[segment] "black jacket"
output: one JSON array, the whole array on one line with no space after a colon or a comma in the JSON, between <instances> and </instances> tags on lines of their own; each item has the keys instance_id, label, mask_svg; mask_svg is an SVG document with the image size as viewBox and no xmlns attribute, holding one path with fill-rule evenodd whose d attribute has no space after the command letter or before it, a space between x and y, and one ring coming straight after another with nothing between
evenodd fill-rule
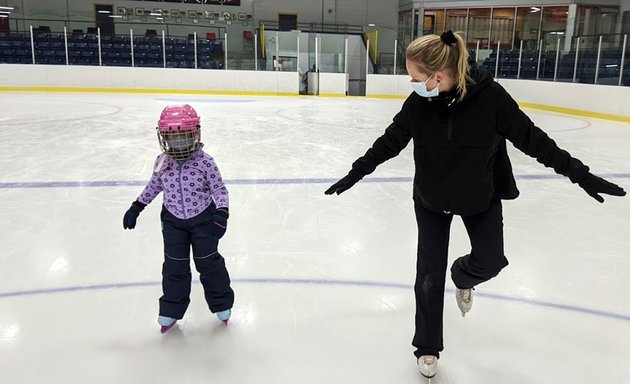
<instances>
[{"instance_id":1,"label":"black jacket","mask_svg":"<svg viewBox=\"0 0 630 384\"><path fill-rule=\"evenodd\" d=\"M361 176L369 174L380 164L397 155L413 138L415 166L414 200L423 207L439 212L449 212L465 216L485 211L493 199L514 199L519 195L506 147L506 139L513 143L515 147L556 172L568 177L575 183L586 177L589 168L560 148L520 110L517 104L501 85L495 82L490 74L471 65L466 97L460 102L456 101L457 94L442 93L436 98L424 98L413 93L406 99L400 112L394 117L393 122L375 142L365 155L353 163L352 172Z\"/></svg>"}]
</instances>

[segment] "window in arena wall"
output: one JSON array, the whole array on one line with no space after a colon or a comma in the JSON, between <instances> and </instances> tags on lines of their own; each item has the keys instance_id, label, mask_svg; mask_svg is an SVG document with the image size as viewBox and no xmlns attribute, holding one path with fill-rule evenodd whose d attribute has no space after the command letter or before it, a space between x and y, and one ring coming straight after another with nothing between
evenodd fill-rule
<instances>
[{"instance_id":1,"label":"window in arena wall","mask_svg":"<svg viewBox=\"0 0 630 384\"><path fill-rule=\"evenodd\" d=\"M446 26L445 30L451 30L454 32L463 32L465 35L467 31L468 17L468 9L446 9Z\"/></svg>"},{"instance_id":2,"label":"window in arena wall","mask_svg":"<svg viewBox=\"0 0 630 384\"><path fill-rule=\"evenodd\" d=\"M442 34L445 30L445 9L425 9L424 13L423 22L423 28L422 35L433 34Z\"/></svg>"},{"instance_id":3,"label":"window in arena wall","mask_svg":"<svg viewBox=\"0 0 630 384\"><path fill-rule=\"evenodd\" d=\"M513 40L515 20L515 8L511 7L512 8L494 8L492 13L491 32L491 43L492 47L496 47L499 41L501 44L501 49L513 49Z\"/></svg>"},{"instance_id":4,"label":"window in arena wall","mask_svg":"<svg viewBox=\"0 0 630 384\"><path fill-rule=\"evenodd\" d=\"M541 7L519 7L517 10L516 24L514 42L515 49L519 49L520 42L523 41L523 50L536 50L538 46L538 41L540 33L541 17L542 16Z\"/></svg>"},{"instance_id":5,"label":"window in arena wall","mask_svg":"<svg viewBox=\"0 0 630 384\"><path fill-rule=\"evenodd\" d=\"M562 39L564 42L567 24L568 12L568 6L544 6L542 12L543 12L541 28L541 35L540 37L543 41L543 49L546 50L555 51L557 46L558 39Z\"/></svg>"},{"instance_id":6,"label":"window in arena wall","mask_svg":"<svg viewBox=\"0 0 630 384\"><path fill-rule=\"evenodd\" d=\"M467 41L469 47L476 46L478 40L480 43L480 48L484 49L489 48L490 42L489 38L490 32L490 23L492 10L489 8L470 8L469 15Z\"/></svg>"}]
</instances>

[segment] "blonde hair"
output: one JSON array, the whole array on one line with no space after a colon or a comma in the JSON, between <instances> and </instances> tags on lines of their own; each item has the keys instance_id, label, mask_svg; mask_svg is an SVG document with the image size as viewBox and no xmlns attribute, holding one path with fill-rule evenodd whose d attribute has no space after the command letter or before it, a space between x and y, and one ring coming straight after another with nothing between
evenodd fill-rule
<instances>
[{"instance_id":1,"label":"blonde hair","mask_svg":"<svg viewBox=\"0 0 630 384\"><path fill-rule=\"evenodd\" d=\"M430 75L438 71L443 70L447 71L454 80L457 90L459 94L458 101L462 100L466 94L466 81L469 67L468 62L468 54L464 40L460 32L454 33L449 30L440 36L436 35L427 35L419 37L410 43L406 50L406 58L414 63L417 69L424 74Z\"/></svg>"}]
</instances>

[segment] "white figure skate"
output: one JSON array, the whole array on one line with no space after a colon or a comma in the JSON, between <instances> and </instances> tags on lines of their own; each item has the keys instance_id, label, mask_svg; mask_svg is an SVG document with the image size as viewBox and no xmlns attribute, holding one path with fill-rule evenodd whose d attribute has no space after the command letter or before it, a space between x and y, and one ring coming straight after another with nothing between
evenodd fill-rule
<instances>
[{"instance_id":1,"label":"white figure skate","mask_svg":"<svg viewBox=\"0 0 630 384\"><path fill-rule=\"evenodd\" d=\"M457 304L462 314L462 317L465 317L465 314L471 310L473 302L473 297L472 292L475 288L467 289L461 289L457 288L455 294L456 292L456 298Z\"/></svg>"},{"instance_id":2,"label":"white figure skate","mask_svg":"<svg viewBox=\"0 0 630 384\"><path fill-rule=\"evenodd\" d=\"M438 360L436 356L430 355L422 355L418 360L418 364L421 374L426 378L430 379L436 375L437 371L437 364Z\"/></svg>"}]
</instances>

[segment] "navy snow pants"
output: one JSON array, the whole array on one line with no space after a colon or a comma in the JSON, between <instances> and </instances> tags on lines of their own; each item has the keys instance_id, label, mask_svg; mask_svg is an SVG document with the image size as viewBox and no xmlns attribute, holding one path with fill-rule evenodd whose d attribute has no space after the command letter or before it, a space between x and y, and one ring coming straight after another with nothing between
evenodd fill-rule
<instances>
[{"instance_id":1,"label":"navy snow pants","mask_svg":"<svg viewBox=\"0 0 630 384\"><path fill-rule=\"evenodd\" d=\"M190 250L192 245L193 260L196 268L200 275L200 280L204 290L205 299L212 314L232 308L234 300L234 293L230 286L230 278L223 258L218 251L218 239L210 236L213 215L216 207L212 204L200 214L190 219L180 219L174 216L163 207L161 212L162 230L164 245L164 260L162 272L163 277L162 281L163 295L159 301L159 315L180 319L184 316L190 301L191 283Z\"/></svg>"}]
</instances>

